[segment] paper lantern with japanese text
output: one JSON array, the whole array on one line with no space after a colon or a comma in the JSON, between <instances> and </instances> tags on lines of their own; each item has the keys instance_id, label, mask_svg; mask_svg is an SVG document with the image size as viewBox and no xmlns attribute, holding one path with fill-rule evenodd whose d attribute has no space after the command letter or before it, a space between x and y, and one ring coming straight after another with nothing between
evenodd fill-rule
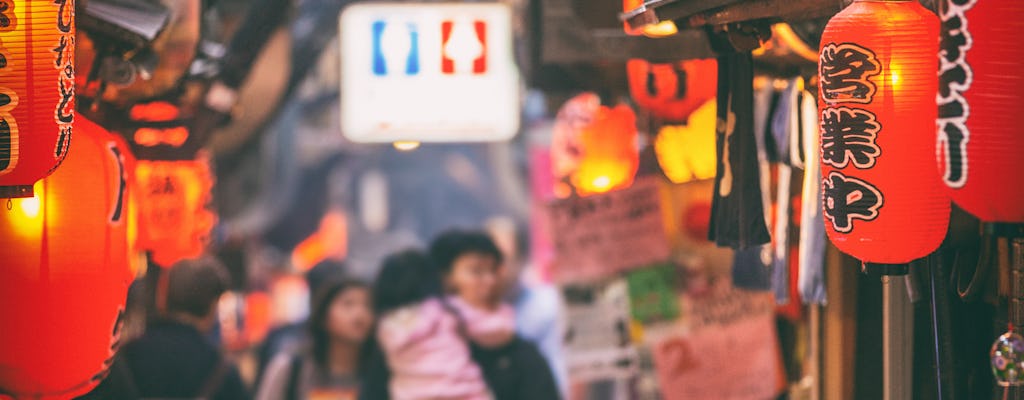
<instances>
[{"instance_id":1,"label":"paper lantern with japanese text","mask_svg":"<svg viewBox=\"0 0 1024 400\"><path fill-rule=\"evenodd\" d=\"M659 132L654 143L654 147L659 164L667 177L674 183L684 183L689 181L714 178L717 170L716 137L716 100L709 100L689 117L689 122L685 125L672 125L664 126Z\"/></svg>"},{"instance_id":2,"label":"paper lantern with japanese text","mask_svg":"<svg viewBox=\"0 0 1024 400\"><path fill-rule=\"evenodd\" d=\"M638 106L646 110L654 116L669 122L686 122L689 115L711 99L715 98L717 89L717 63L716 59L690 60L672 63L658 64L638 59L633 59L627 62L627 72L631 96Z\"/></svg>"},{"instance_id":3,"label":"paper lantern with japanese text","mask_svg":"<svg viewBox=\"0 0 1024 400\"><path fill-rule=\"evenodd\" d=\"M130 189L132 160L124 141L80 116L75 121L76 149L65 158L63 167L35 184L34 197L13 199L0 212L0 328L0 392L20 398L69 398L90 390L104 375L118 344L120 323L132 274L129 269L133 213Z\"/></svg>"},{"instance_id":4,"label":"paper lantern with japanese text","mask_svg":"<svg viewBox=\"0 0 1024 400\"><path fill-rule=\"evenodd\" d=\"M0 0L0 198L32 197L34 183L52 173L66 157L70 145L74 115L74 0Z\"/></svg>"},{"instance_id":5,"label":"paper lantern with japanese text","mask_svg":"<svg viewBox=\"0 0 1024 400\"><path fill-rule=\"evenodd\" d=\"M639 165L639 156L637 148L637 133L635 113L628 106L621 104L614 107L601 106L594 116L590 124L583 127L579 135L582 151L577 170L571 174L571 182L580 195L601 193L630 186L633 181Z\"/></svg>"},{"instance_id":6,"label":"paper lantern with japanese text","mask_svg":"<svg viewBox=\"0 0 1024 400\"><path fill-rule=\"evenodd\" d=\"M1019 129L1019 112L1024 102L1024 76L1017 71L1024 45L1018 37L1024 28L1024 2L1012 0L943 0L941 39L940 47L938 153L943 180L948 187L955 203L984 221L993 222L1024 223L1024 185L1019 184L1024 178L1024 158L1020 155L1024 146L1024 136Z\"/></svg>"},{"instance_id":7,"label":"paper lantern with japanese text","mask_svg":"<svg viewBox=\"0 0 1024 400\"><path fill-rule=\"evenodd\" d=\"M938 38L938 18L915 1L879 1L857 0L830 20L823 34L819 54L819 85L820 137L825 225L828 236L839 249L865 262L867 266L877 265L882 273L904 271L908 262L926 256L939 246L947 230L950 203L934 165L934 130L937 111L935 104Z\"/></svg>"},{"instance_id":8,"label":"paper lantern with japanese text","mask_svg":"<svg viewBox=\"0 0 1024 400\"><path fill-rule=\"evenodd\" d=\"M213 183L213 178L205 155L195 160L175 161L161 161L139 160L135 171L139 194L140 234L140 248L151 253L152 260L162 267L169 267L179 260L198 257L202 255L209 240L210 232L216 221L214 213L207 208Z\"/></svg>"}]
</instances>

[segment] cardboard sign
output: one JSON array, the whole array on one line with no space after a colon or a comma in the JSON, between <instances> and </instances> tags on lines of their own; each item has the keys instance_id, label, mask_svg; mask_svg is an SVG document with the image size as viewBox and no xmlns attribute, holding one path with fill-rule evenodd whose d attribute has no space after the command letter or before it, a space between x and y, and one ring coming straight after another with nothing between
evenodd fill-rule
<instances>
[{"instance_id":1,"label":"cardboard sign","mask_svg":"<svg viewBox=\"0 0 1024 400\"><path fill-rule=\"evenodd\" d=\"M509 139L517 132L519 123L519 76L512 54L512 14L508 3L379 3L357 3L344 9L340 18L341 70L341 102L342 133L350 140L360 142L418 141L422 142L493 141Z\"/></svg>"},{"instance_id":2,"label":"cardboard sign","mask_svg":"<svg viewBox=\"0 0 1024 400\"><path fill-rule=\"evenodd\" d=\"M772 310L774 304L772 294L732 290L704 299L690 299L686 314L692 329L684 334L665 337L655 343L653 349L663 400L715 399L720 400L761 400L775 398L779 393L781 375L779 353Z\"/></svg>"},{"instance_id":3,"label":"cardboard sign","mask_svg":"<svg viewBox=\"0 0 1024 400\"><path fill-rule=\"evenodd\" d=\"M618 272L664 261L670 256L670 249L663 224L663 219L660 190L656 179L637 180L632 187L623 190L586 197L558 200L548 205L548 215L556 250L554 277L557 282L591 282L612 276Z\"/></svg>"},{"instance_id":4,"label":"cardboard sign","mask_svg":"<svg viewBox=\"0 0 1024 400\"><path fill-rule=\"evenodd\" d=\"M574 380L590 380L629 377L635 374L638 364L636 349L633 344L630 330L629 301L626 281L619 279L606 284L566 287L563 292L566 305L566 328L564 346L569 374Z\"/></svg>"}]
</instances>

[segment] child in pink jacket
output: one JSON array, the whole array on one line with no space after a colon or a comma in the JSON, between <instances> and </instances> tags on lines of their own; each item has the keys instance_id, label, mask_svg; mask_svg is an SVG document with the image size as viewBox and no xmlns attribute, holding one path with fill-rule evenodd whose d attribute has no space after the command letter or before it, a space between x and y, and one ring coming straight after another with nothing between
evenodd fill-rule
<instances>
[{"instance_id":1,"label":"child in pink jacket","mask_svg":"<svg viewBox=\"0 0 1024 400\"><path fill-rule=\"evenodd\" d=\"M381 317L376 337L384 353L391 375L389 390L392 400L488 400L493 398L479 367L472 359L467 341L470 335L477 336L486 341L511 335L514 328L511 310L487 316L470 312L469 319L461 318L455 308L466 310L463 304L453 305L441 300L440 278L425 254L417 251L406 251L387 257L378 277L375 294L375 305Z\"/></svg>"}]
</instances>

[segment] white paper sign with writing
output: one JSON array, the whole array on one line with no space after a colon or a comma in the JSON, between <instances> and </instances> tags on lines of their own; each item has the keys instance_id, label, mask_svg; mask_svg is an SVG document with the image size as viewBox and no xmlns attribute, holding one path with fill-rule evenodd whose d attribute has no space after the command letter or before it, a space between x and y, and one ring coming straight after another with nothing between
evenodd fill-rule
<instances>
[{"instance_id":1,"label":"white paper sign with writing","mask_svg":"<svg viewBox=\"0 0 1024 400\"><path fill-rule=\"evenodd\" d=\"M629 377L636 373L638 362L636 349L631 339L628 290L625 280L619 279L605 284L567 287L563 290L566 307L566 327L564 346L569 374L575 380L588 380Z\"/></svg>"},{"instance_id":2,"label":"white paper sign with writing","mask_svg":"<svg viewBox=\"0 0 1024 400\"><path fill-rule=\"evenodd\" d=\"M620 271L636 268L666 260L670 255L670 249L664 228L660 189L655 179L637 180L630 188L608 193L586 197L557 200L548 205L548 215L556 250L555 280L562 283L575 282L590 282L609 277Z\"/></svg>"}]
</instances>

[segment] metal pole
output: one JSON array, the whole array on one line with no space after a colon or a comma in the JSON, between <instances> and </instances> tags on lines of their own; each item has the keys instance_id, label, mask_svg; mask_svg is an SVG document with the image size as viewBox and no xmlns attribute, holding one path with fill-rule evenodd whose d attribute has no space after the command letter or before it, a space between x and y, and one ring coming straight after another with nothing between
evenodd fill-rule
<instances>
[{"instance_id":1,"label":"metal pole","mask_svg":"<svg viewBox=\"0 0 1024 400\"><path fill-rule=\"evenodd\" d=\"M1011 292L1009 304L1010 315L1009 320L1015 330L1019 332L1024 322L1024 288L1024 238L1015 232L1009 242ZM1018 387L1011 387L1004 390L1004 399L1022 399L1022 390Z\"/></svg>"},{"instance_id":2,"label":"metal pole","mask_svg":"<svg viewBox=\"0 0 1024 400\"><path fill-rule=\"evenodd\" d=\"M911 394L913 335L913 311L906 287L906 276L887 276L882 276L883 294L883 400L911 400Z\"/></svg>"},{"instance_id":3,"label":"metal pole","mask_svg":"<svg viewBox=\"0 0 1024 400\"><path fill-rule=\"evenodd\" d=\"M948 400L953 398L955 392L954 387L955 382L952 369L953 364L952 353L953 348L951 335L950 318L949 292L946 284L948 275L938 254L932 254L927 257L927 269L930 291L929 308L932 326L932 337L934 341L934 354L936 385L936 400Z\"/></svg>"}]
</instances>

